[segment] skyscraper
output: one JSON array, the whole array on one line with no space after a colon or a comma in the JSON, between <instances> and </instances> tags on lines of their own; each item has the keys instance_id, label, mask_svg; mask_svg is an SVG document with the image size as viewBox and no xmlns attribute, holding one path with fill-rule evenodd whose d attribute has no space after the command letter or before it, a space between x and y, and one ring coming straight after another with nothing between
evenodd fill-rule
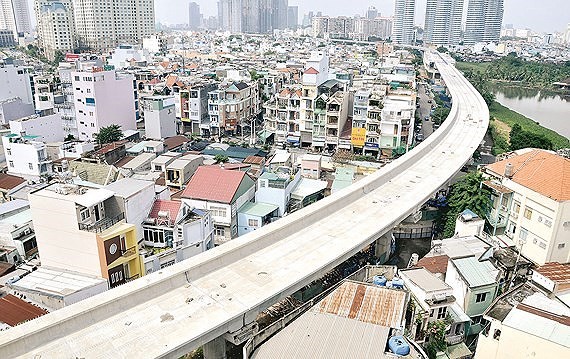
<instances>
[{"instance_id":1,"label":"skyscraper","mask_svg":"<svg viewBox=\"0 0 570 359\"><path fill-rule=\"evenodd\" d=\"M376 19L379 15L378 10L373 6L372 6L368 8L366 14L366 18L371 20Z\"/></svg>"},{"instance_id":2,"label":"skyscraper","mask_svg":"<svg viewBox=\"0 0 570 359\"><path fill-rule=\"evenodd\" d=\"M426 10L425 22L423 39L426 44L445 45L457 45L461 40L461 28L464 0L428 0Z\"/></svg>"},{"instance_id":3,"label":"skyscraper","mask_svg":"<svg viewBox=\"0 0 570 359\"><path fill-rule=\"evenodd\" d=\"M294 30L297 29L299 23L298 12L298 6L289 6L288 9L287 21L288 25L287 27Z\"/></svg>"},{"instance_id":4,"label":"skyscraper","mask_svg":"<svg viewBox=\"0 0 570 359\"><path fill-rule=\"evenodd\" d=\"M220 0L218 3L218 10L220 25L221 29L237 33L241 32L248 33L265 33L270 32L274 29L285 29L287 26L288 0Z\"/></svg>"},{"instance_id":5,"label":"skyscraper","mask_svg":"<svg viewBox=\"0 0 570 359\"><path fill-rule=\"evenodd\" d=\"M189 5L189 25L190 29L195 30L197 30L201 25L201 16L200 9L199 5L195 2L190 2Z\"/></svg>"},{"instance_id":6,"label":"skyscraper","mask_svg":"<svg viewBox=\"0 0 570 359\"><path fill-rule=\"evenodd\" d=\"M112 48L122 43L132 44L141 43L143 38L152 35L155 30L154 0L134 0L126 2L121 0L74 0L75 25L80 47L99 51Z\"/></svg>"},{"instance_id":7,"label":"skyscraper","mask_svg":"<svg viewBox=\"0 0 570 359\"><path fill-rule=\"evenodd\" d=\"M415 7L415 0L395 0L395 6L394 19L392 31L392 42L399 44L404 44L408 45L413 43L414 39L414 29Z\"/></svg>"},{"instance_id":8,"label":"skyscraper","mask_svg":"<svg viewBox=\"0 0 570 359\"><path fill-rule=\"evenodd\" d=\"M18 34L31 33L31 23L29 10L27 0L0 0L0 29L4 29L11 30L16 38Z\"/></svg>"},{"instance_id":9,"label":"skyscraper","mask_svg":"<svg viewBox=\"0 0 570 359\"><path fill-rule=\"evenodd\" d=\"M490 43L489 42L497 43L500 37L500 34L504 11L503 0L469 0L467 11L467 15L464 42L466 45L470 45L480 42Z\"/></svg>"},{"instance_id":10,"label":"skyscraper","mask_svg":"<svg viewBox=\"0 0 570 359\"><path fill-rule=\"evenodd\" d=\"M53 59L56 52L60 51L63 53L73 51L77 46L77 37L75 32L74 15L72 0L36 0L34 3L34 10L36 15L38 39L41 48L48 59Z\"/></svg>"}]
</instances>

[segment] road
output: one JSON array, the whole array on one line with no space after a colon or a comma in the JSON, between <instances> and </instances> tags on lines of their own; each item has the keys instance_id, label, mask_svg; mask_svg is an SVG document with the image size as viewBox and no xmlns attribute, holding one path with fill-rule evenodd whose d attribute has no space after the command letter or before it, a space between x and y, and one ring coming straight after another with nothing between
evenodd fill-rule
<instances>
[{"instance_id":1,"label":"road","mask_svg":"<svg viewBox=\"0 0 570 359\"><path fill-rule=\"evenodd\" d=\"M430 136L433 132L433 124L430 119L430 121L424 121L425 117L430 116L432 104L427 101L432 100L431 93L429 95L425 93L427 86L423 84L418 84L418 101L420 105L419 110L419 116L422 126L421 132L424 136L424 140Z\"/></svg>"}]
</instances>

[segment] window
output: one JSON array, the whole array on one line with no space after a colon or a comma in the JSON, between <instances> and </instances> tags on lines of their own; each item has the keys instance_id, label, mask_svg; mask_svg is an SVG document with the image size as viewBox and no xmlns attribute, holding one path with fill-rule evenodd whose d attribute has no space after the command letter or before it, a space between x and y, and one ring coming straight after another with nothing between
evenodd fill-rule
<instances>
[{"instance_id":1,"label":"window","mask_svg":"<svg viewBox=\"0 0 570 359\"><path fill-rule=\"evenodd\" d=\"M565 248L565 243L562 243L558 244L558 249L562 249Z\"/></svg>"},{"instance_id":2,"label":"window","mask_svg":"<svg viewBox=\"0 0 570 359\"><path fill-rule=\"evenodd\" d=\"M544 241L540 241L539 246L541 249L546 249L547 246L545 242Z\"/></svg>"},{"instance_id":3,"label":"window","mask_svg":"<svg viewBox=\"0 0 570 359\"><path fill-rule=\"evenodd\" d=\"M487 294L489 294L486 292L484 293L482 293L476 294L476 303L478 303L485 302Z\"/></svg>"},{"instance_id":4,"label":"window","mask_svg":"<svg viewBox=\"0 0 570 359\"><path fill-rule=\"evenodd\" d=\"M440 307L439 309L438 307L438 312L437 319L444 319L446 317L447 311L447 307Z\"/></svg>"},{"instance_id":5,"label":"window","mask_svg":"<svg viewBox=\"0 0 570 359\"><path fill-rule=\"evenodd\" d=\"M212 216L225 217L227 216L226 208L220 207L211 207L210 210L212 212Z\"/></svg>"},{"instance_id":6,"label":"window","mask_svg":"<svg viewBox=\"0 0 570 359\"><path fill-rule=\"evenodd\" d=\"M248 219L248 226L253 227L258 227L259 223L260 222L256 219Z\"/></svg>"},{"instance_id":7,"label":"window","mask_svg":"<svg viewBox=\"0 0 570 359\"><path fill-rule=\"evenodd\" d=\"M550 227L552 226L552 221L548 219L545 219L544 224L545 226Z\"/></svg>"},{"instance_id":8,"label":"window","mask_svg":"<svg viewBox=\"0 0 570 359\"><path fill-rule=\"evenodd\" d=\"M90 218L90 212L88 208L87 208L80 211L80 217L82 222L89 218Z\"/></svg>"},{"instance_id":9,"label":"window","mask_svg":"<svg viewBox=\"0 0 570 359\"><path fill-rule=\"evenodd\" d=\"M526 229L522 228L521 229L519 233L519 238L523 240L527 240L526 239L528 235L528 231Z\"/></svg>"},{"instance_id":10,"label":"window","mask_svg":"<svg viewBox=\"0 0 570 359\"><path fill-rule=\"evenodd\" d=\"M524 216L525 218L530 220L532 217L532 213L533 213L532 209L531 209L527 207L526 207L524 211Z\"/></svg>"},{"instance_id":11,"label":"window","mask_svg":"<svg viewBox=\"0 0 570 359\"><path fill-rule=\"evenodd\" d=\"M32 163L28 163L28 166L30 170L33 170L33 164Z\"/></svg>"},{"instance_id":12,"label":"window","mask_svg":"<svg viewBox=\"0 0 570 359\"><path fill-rule=\"evenodd\" d=\"M215 227L215 235L218 236L225 236L225 229L222 227Z\"/></svg>"},{"instance_id":13,"label":"window","mask_svg":"<svg viewBox=\"0 0 570 359\"><path fill-rule=\"evenodd\" d=\"M14 167L14 162L13 161L9 161L9 165L10 167Z\"/></svg>"},{"instance_id":14,"label":"window","mask_svg":"<svg viewBox=\"0 0 570 359\"><path fill-rule=\"evenodd\" d=\"M9 149L6 149L8 155L11 155L11 149L7 148Z\"/></svg>"}]
</instances>

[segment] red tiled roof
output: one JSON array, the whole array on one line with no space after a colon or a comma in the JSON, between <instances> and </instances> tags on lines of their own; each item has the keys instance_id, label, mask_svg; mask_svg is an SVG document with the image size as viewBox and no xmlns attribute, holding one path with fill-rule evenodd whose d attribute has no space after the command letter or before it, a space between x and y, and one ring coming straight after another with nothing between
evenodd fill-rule
<instances>
[{"instance_id":1,"label":"red tiled roof","mask_svg":"<svg viewBox=\"0 0 570 359\"><path fill-rule=\"evenodd\" d=\"M570 263L563 264L556 262L551 262L543 265L537 268L536 271L542 275L548 278L554 282L558 284L558 290L562 291L570 288Z\"/></svg>"},{"instance_id":2,"label":"red tiled roof","mask_svg":"<svg viewBox=\"0 0 570 359\"><path fill-rule=\"evenodd\" d=\"M163 200L156 200L154 203L149 215L149 217L154 219L158 218L158 213L162 211L168 212L170 217L171 221L174 221L177 217L179 212L182 205L181 201Z\"/></svg>"},{"instance_id":3,"label":"red tiled roof","mask_svg":"<svg viewBox=\"0 0 570 359\"><path fill-rule=\"evenodd\" d=\"M445 274L446 273L449 257L446 255L438 255L440 256L425 257L419 260L416 266L418 267L422 267L426 269L430 272L434 274L440 273Z\"/></svg>"},{"instance_id":4,"label":"red tiled roof","mask_svg":"<svg viewBox=\"0 0 570 359\"><path fill-rule=\"evenodd\" d=\"M203 167L213 167L222 169L227 170L239 170L243 169L248 170L251 166L250 164L242 163L225 163L223 167L217 164L211 165L206 165Z\"/></svg>"},{"instance_id":5,"label":"red tiled roof","mask_svg":"<svg viewBox=\"0 0 570 359\"><path fill-rule=\"evenodd\" d=\"M133 156L126 156L122 158L114 164L116 168L117 167L121 167L125 165L136 157Z\"/></svg>"},{"instance_id":6,"label":"red tiled roof","mask_svg":"<svg viewBox=\"0 0 570 359\"><path fill-rule=\"evenodd\" d=\"M200 166L197 170L193 177L192 177L182 195L183 198L196 199L225 203L230 204L238 189L245 175L245 172L237 171L230 171L222 169L217 166Z\"/></svg>"},{"instance_id":7,"label":"red tiled roof","mask_svg":"<svg viewBox=\"0 0 570 359\"><path fill-rule=\"evenodd\" d=\"M312 67L308 68L310 69L305 70L304 74L319 74L319 71L318 71Z\"/></svg>"},{"instance_id":8,"label":"red tiled roof","mask_svg":"<svg viewBox=\"0 0 570 359\"><path fill-rule=\"evenodd\" d=\"M124 140L120 140L122 141L118 141L110 143L106 145L100 149L95 152L100 155L105 154L123 146L130 141Z\"/></svg>"},{"instance_id":9,"label":"red tiled roof","mask_svg":"<svg viewBox=\"0 0 570 359\"><path fill-rule=\"evenodd\" d=\"M23 322L37 318L48 313L46 310L35 306L12 295L8 294L0 299L0 321L11 326L15 326Z\"/></svg>"},{"instance_id":10,"label":"red tiled roof","mask_svg":"<svg viewBox=\"0 0 570 359\"><path fill-rule=\"evenodd\" d=\"M557 201L566 201L570 200L570 160L558 155L542 150L533 150L527 153L509 158L492 164L485 167L486 171L492 172L500 176L504 176L506 165L510 163L513 167L513 175L511 180L521 185L545 196Z\"/></svg>"},{"instance_id":11,"label":"red tiled roof","mask_svg":"<svg viewBox=\"0 0 570 359\"><path fill-rule=\"evenodd\" d=\"M7 174L0 174L0 189L12 189L25 182L26 182L26 180L20 177Z\"/></svg>"}]
</instances>

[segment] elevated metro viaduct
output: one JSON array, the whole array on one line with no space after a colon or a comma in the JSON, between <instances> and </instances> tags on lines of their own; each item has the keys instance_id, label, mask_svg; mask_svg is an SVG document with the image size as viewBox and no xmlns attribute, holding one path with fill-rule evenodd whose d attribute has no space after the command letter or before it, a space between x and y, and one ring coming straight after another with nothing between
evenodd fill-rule
<instances>
[{"instance_id":1,"label":"elevated metro viaduct","mask_svg":"<svg viewBox=\"0 0 570 359\"><path fill-rule=\"evenodd\" d=\"M251 233L173 266L0 333L0 358L146 358L179 357L204 344L207 358L224 356L217 345L226 333L239 331L254 321L258 313L315 280L385 234L409 215L418 211L425 202L454 176L470 158L482 140L488 126L489 111L481 96L451 63L450 57L433 52L429 54L452 95L453 103L448 119L432 136L408 153L375 173L331 196Z\"/></svg>"}]
</instances>

